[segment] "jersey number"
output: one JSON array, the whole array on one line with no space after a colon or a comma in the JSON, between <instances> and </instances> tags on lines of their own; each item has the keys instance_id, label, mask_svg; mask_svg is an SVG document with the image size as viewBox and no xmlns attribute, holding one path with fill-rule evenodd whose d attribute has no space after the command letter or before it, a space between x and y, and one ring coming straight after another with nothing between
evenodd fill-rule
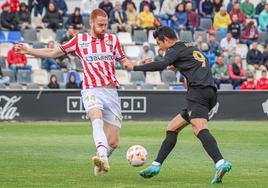
<instances>
[{"instance_id":1,"label":"jersey number","mask_svg":"<svg viewBox=\"0 0 268 188\"><path fill-rule=\"evenodd\" d=\"M206 67L206 59L202 53L198 51L193 51L193 57L198 61L202 63L202 67Z\"/></svg>"}]
</instances>

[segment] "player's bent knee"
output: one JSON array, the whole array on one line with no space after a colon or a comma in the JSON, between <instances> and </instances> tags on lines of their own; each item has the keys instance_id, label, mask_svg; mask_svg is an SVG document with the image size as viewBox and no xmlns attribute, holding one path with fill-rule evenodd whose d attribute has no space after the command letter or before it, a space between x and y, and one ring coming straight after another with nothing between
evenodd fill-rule
<instances>
[{"instance_id":1,"label":"player's bent knee","mask_svg":"<svg viewBox=\"0 0 268 188\"><path fill-rule=\"evenodd\" d=\"M114 148L114 149L118 147L119 143L119 140L117 139L110 139L108 143L110 147Z\"/></svg>"}]
</instances>

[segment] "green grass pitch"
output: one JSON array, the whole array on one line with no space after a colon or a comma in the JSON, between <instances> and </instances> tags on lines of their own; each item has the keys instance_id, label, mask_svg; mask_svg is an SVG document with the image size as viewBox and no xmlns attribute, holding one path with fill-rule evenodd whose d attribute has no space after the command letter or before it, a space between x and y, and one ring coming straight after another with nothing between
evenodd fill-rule
<instances>
[{"instance_id":1,"label":"green grass pitch","mask_svg":"<svg viewBox=\"0 0 268 188\"><path fill-rule=\"evenodd\" d=\"M132 145L139 144L144 146L148 150L149 158L145 166L146 168L154 158L165 135L165 129L167 122L124 122L121 134L120 147L114 153L110 159L111 171L103 177L94 177L90 158L95 154L95 148L92 140L90 124L85 122L26 122L20 123L0 122L0 188L19 187L23 187L27 188L36 187L50 188L55 187L63 188L90 187L110 188L133 187L143 188L144 187L162 187L166 188L181 187L194 187L198 188L209 187L227 187L255 188L268 187L268 121L257 122L249 121L245 122L239 121L234 122L212 121L209 128L216 138L224 157L232 163L233 167L232 171L223 179L223 185L209 185L214 171L214 167L212 162L204 151L198 139L193 136L191 127L186 128L179 136L179 140L175 148L164 164L160 174L156 177L152 179L142 179L137 173L142 167L137 168L129 166L125 157L127 149Z\"/></svg>"}]
</instances>

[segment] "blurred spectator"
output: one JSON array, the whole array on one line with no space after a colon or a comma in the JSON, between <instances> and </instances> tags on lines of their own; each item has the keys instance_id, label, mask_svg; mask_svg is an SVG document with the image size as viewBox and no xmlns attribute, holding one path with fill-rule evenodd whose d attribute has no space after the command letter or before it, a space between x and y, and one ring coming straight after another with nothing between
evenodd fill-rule
<instances>
[{"instance_id":1,"label":"blurred spectator","mask_svg":"<svg viewBox=\"0 0 268 188\"><path fill-rule=\"evenodd\" d=\"M94 9L98 8L98 0L82 0L80 5L81 9L82 16L83 15L90 15L90 14Z\"/></svg>"},{"instance_id":2,"label":"blurred spectator","mask_svg":"<svg viewBox=\"0 0 268 188\"><path fill-rule=\"evenodd\" d=\"M76 80L76 78L74 74L70 74L70 76L69 80L66 84L66 89L79 89L79 85L77 85Z\"/></svg>"},{"instance_id":3,"label":"blurred spectator","mask_svg":"<svg viewBox=\"0 0 268 188\"><path fill-rule=\"evenodd\" d=\"M212 0L201 0L199 6L200 13L202 17L212 18L214 15L213 5Z\"/></svg>"},{"instance_id":4,"label":"blurred spectator","mask_svg":"<svg viewBox=\"0 0 268 188\"><path fill-rule=\"evenodd\" d=\"M162 6L160 13L158 17L161 19L166 20L168 21L175 13L175 7L177 6L178 2L178 0L164 0Z\"/></svg>"},{"instance_id":5,"label":"blurred spectator","mask_svg":"<svg viewBox=\"0 0 268 188\"><path fill-rule=\"evenodd\" d=\"M65 0L51 0L51 2L53 2L57 8L59 12L61 15L62 16L66 16L67 14L68 8L66 3Z\"/></svg>"},{"instance_id":6,"label":"blurred spectator","mask_svg":"<svg viewBox=\"0 0 268 188\"><path fill-rule=\"evenodd\" d=\"M249 73L248 76L247 80L243 82L240 88L240 90L254 90L255 88L254 77L252 73Z\"/></svg>"},{"instance_id":7,"label":"blurred spectator","mask_svg":"<svg viewBox=\"0 0 268 188\"><path fill-rule=\"evenodd\" d=\"M181 3L177 5L175 9L175 15L171 18L173 22L173 27L177 32L181 32L180 31L185 29L186 28L187 20L187 14L184 9L184 5L185 4Z\"/></svg>"},{"instance_id":8,"label":"blurred spectator","mask_svg":"<svg viewBox=\"0 0 268 188\"><path fill-rule=\"evenodd\" d=\"M199 25L199 18L197 14L192 10L192 3L187 3L186 6L187 19L187 29L192 30L194 31L198 29Z\"/></svg>"},{"instance_id":9,"label":"blurred spectator","mask_svg":"<svg viewBox=\"0 0 268 188\"><path fill-rule=\"evenodd\" d=\"M198 49L201 50L202 50L201 46L202 46L203 41L204 43L204 39L202 35L197 35L196 40L196 42L194 42Z\"/></svg>"},{"instance_id":10,"label":"blurred spectator","mask_svg":"<svg viewBox=\"0 0 268 188\"><path fill-rule=\"evenodd\" d=\"M141 1L139 8L139 10L141 13L144 9L144 6L147 5L149 6L149 11L154 12L152 11L156 10L156 6L155 5L154 0L145 0Z\"/></svg>"},{"instance_id":11,"label":"blurred spectator","mask_svg":"<svg viewBox=\"0 0 268 188\"><path fill-rule=\"evenodd\" d=\"M229 15L226 11L225 7L221 7L220 11L215 15L214 20L213 26L215 30L219 31L223 37L225 37L227 32L228 27L231 22L230 16Z\"/></svg>"},{"instance_id":12,"label":"blurred spectator","mask_svg":"<svg viewBox=\"0 0 268 188\"><path fill-rule=\"evenodd\" d=\"M35 17L39 15L42 16L44 8L46 9L48 7L49 1L50 0L28 0L28 7L31 14L33 8L34 10L34 15Z\"/></svg>"},{"instance_id":13,"label":"blurred spectator","mask_svg":"<svg viewBox=\"0 0 268 188\"><path fill-rule=\"evenodd\" d=\"M9 84L10 78L8 76L4 76L2 72L1 65L0 67L0 84Z\"/></svg>"},{"instance_id":14,"label":"blurred spectator","mask_svg":"<svg viewBox=\"0 0 268 188\"><path fill-rule=\"evenodd\" d=\"M260 14L258 18L259 22L259 29L262 31L264 31L268 32L268 2L265 6L265 8Z\"/></svg>"},{"instance_id":15,"label":"blurred spectator","mask_svg":"<svg viewBox=\"0 0 268 188\"><path fill-rule=\"evenodd\" d=\"M164 51L163 50L159 48L158 51L158 55L154 57L154 61L160 61L164 56Z\"/></svg>"},{"instance_id":16,"label":"blurred spectator","mask_svg":"<svg viewBox=\"0 0 268 188\"><path fill-rule=\"evenodd\" d=\"M234 6L230 13L229 13L232 18L233 14L237 14L239 22L243 25L246 25L246 20L245 16L241 10L240 9L240 3L237 2Z\"/></svg>"},{"instance_id":17,"label":"blurred spectator","mask_svg":"<svg viewBox=\"0 0 268 188\"><path fill-rule=\"evenodd\" d=\"M16 21L16 17L14 12L10 12L10 5L7 3L5 3L2 7L3 10L0 16L1 23L2 27L7 29L10 30L16 31L20 30L19 25L20 24Z\"/></svg>"},{"instance_id":18,"label":"blurred spectator","mask_svg":"<svg viewBox=\"0 0 268 188\"><path fill-rule=\"evenodd\" d=\"M129 32L131 33L131 26L127 24L127 17L125 11L121 8L121 4L120 1L116 1L115 3L115 7L110 13L110 17L109 17L111 25L111 28L113 32L117 33L118 31Z\"/></svg>"},{"instance_id":19,"label":"blurred spectator","mask_svg":"<svg viewBox=\"0 0 268 188\"><path fill-rule=\"evenodd\" d=\"M19 7L19 11L16 14L16 19L23 31L25 29L31 28L31 17L30 13L27 8L27 5L25 3L21 3Z\"/></svg>"},{"instance_id":20,"label":"blurred spectator","mask_svg":"<svg viewBox=\"0 0 268 188\"><path fill-rule=\"evenodd\" d=\"M258 15L264 10L267 0L261 0L261 2L257 4L255 11L255 14Z\"/></svg>"},{"instance_id":21,"label":"blurred spectator","mask_svg":"<svg viewBox=\"0 0 268 188\"><path fill-rule=\"evenodd\" d=\"M152 58L152 59L154 58L154 54L152 50L150 48L150 44L147 42L146 41L143 45L143 47L139 55L139 60L141 60L147 58Z\"/></svg>"},{"instance_id":22,"label":"blurred spectator","mask_svg":"<svg viewBox=\"0 0 268 188\"><path fill-rule=\"evenodd\" d=\"M73 26L68 26L68 28L66 34L60 41L61 45L62 44L68 41L74 37L76 33L76 31L75 31Z\"/></svg>"},{"instance_id":23,"label":"blurred spectator","mask_svg":"<svg viewBox=\"0 0 268 188\"><path fill-rule=\"evenodd\" d=\"M63 24L63 20L62 16L55 6L55 4L53 3L49 3L48 10L47 10L45 15L42 20L45 23L47 23L47 27L53 29L55 31L60 28L61 28Z\"/></svg>"},{"instance_id":24,"label":"blurred spectator","mask_svg":"<svg viewBox=\"0 0 268 188\"><path fill-rule=\"evenodd\" d=\"M126 14L127 20L127 24L131 26L133 30L134 29L138 27L138 15L136 9L133 5L133 1L132 3L128 3L127 6Z\"/></svg>"},{"instance_id":25,"label":"blurred spectator","mask_svg":"<svg viewBox=\"0 0 268 188\"><path fill-rule=\"evenodd\" d=\"M214 78L214 81L217 86L218 89L220 89L220 84L225 83L231 83L231 79L230 81L228 71L228 67L224 62L224 57L223 55L219 55L217 58L216 62L212 67L211 69L213 78Z\"/></svg>"},{"instance_id":26,"label":"blurred spectator","mask_svg":"<svg viewBox=\"0 0 268 188\"><path fill-rule=\"evenodd\" d=\"M230 78L231 78L234 89L239 86L246 80L245 73L244 69L243 69L241 64L241 60L240 56L235 56L233 59L233 63L228 66L228 71Z\"/></svg>"},{"instance_id":27,"label":"blurred spectator","mask_svg":"<svg viewBox=\"0 0 268 188\"><path fill-rule=\"evenodd\" d=\"M223 5L223 0L213 0L214 11L216 12L216 13L220 11L220 10Z\"/></svg>"},{"instance_id":28,"label":"blurred spectator","mask_svg":"<svg viewBox=\"0 0 268 188\"><path fill-rule=\"evenodd\" d=\"M257 42L253 42L252 44L252 48L248 51L246 59L247 60L248 68L249 71L254 73L257 70L266 70L265 66L261 63L263 63L263 59L262 54L257 48L258 47L258 43Z\"/></svg>"},{"instance_id":29,"label":"blurred spectator","mask_svg":"<svg viewBox=\"0 0 268 188\"><path fill-rule=\"evenodd\" d=\"M110 0L104 0L99 4L99 8L105 11L109 18L110 14L110 13L113 9L114 8L112 2L111 4Z\"/></svg>"},{"instance_id":30,"label":"blurred spectator","mask_svg":"<svg viewBox=\"0 0 268 188\"><path fill-rule=\"evenodd\" d=\"M247 18L251 18L255 15L255 11L254 6L249 0L244 0L244 1L241 5L241 10Z\"/></svg>"},{"instance_id":31,"label":"blurred spectator","mask_svg":"<svg viewBox=\"0 0 268 188\"><path fill-rule=\"evenodd\" d=\"M18 1L20 0L5 0L5 2L2 6L1 8L4 9L5 4L9 4L10 8L10 12L16 13L19 9L20 2Z\"/></svg>"},{"instance_id":32,"label":"blurred spectator","mask_svg":"<svg viewBox=\"0 0 268 188\"><path fill-rule=\"evenodd\" d=\"M25 55L21 53L20 52L18 49L18 43L15 43L12 49L10 50L9 51L7 55L7 60L9 67L13 72L16 81L17 77L17 72L19 69L30 70L31 70L31 66L29 65L27 65L27 59Z\"/></svg>"},{"instance_id":33,"label":"blurred spectator","mask_svg":"<svg viewBox=\"0 0 268 188\"><path fill-rule=\"evenodd\" d=\"M234 39L235 38L237 41L238 42L239 42L241 30L240 23L238 19L238 18L237 14L233 14L232 17L232 22L228 27L228 32L231 32Z\"/></svg>"},{"instance_id":34,"label":"blurred spectator","mask_svg":"<svg viewBox=\"0 0 268 188\"><path fill-rule=\"evenodd\" d=\"M203 53L206 57L208 60L210 68L211 67L215 64L215 55L212 51L211 52L207 43L203 42L201 45L201 49Z\"/></svg>"},{"instance_id":35,"label":"blurred spectator","mask_svg":"<svg viewBox=\"0 0 268 188\"><path fill-rule=\"evenodd\" d=\"M263 58L262 63L266 68L268 71L268 44L266 44L265 47L263 54Z\"/></svg>"},{"instance_id":36,"label":"blurred spectator","mask_svg":"<svg viewBox=\"0 0 268 188\"><path fill-rule=\"evenodd\" d=\"M57 80L56 74L55 76L54 74L50 76L50 81L48 85L48 88L53 89L59 89L60 88L58 83Z\"/></svg>"},{"instance_id":37,"label":"blurred spectator","mask_svg":"<svg viewBox=\"0 0 268 188\"><path fill-rule=\"evenodd\" d=\"M83 20L80 10L80 8L76 7L73 14L70 15L67 22L67 26L72 26L75 28L73 29L82 30L84 27Z\"/></svg>"},{"instance_id":38,"label":"blurred spectator","mask_svg":"<svg viewBox=\"0 0 268 188\"><path fill-rule=\"evenodd\" d=\"M214 33L209 33L208 38L208 44L210 49L215 55L219 55L220 54L219 43L218 41L217 43Z\"/></svg>"},{"instance_id":39,"label":"blurred spectator","mask_svg":"<svg viewBox=\"0 0 268 188\"><path fill-rule=\"evenodd\" d=\"M228 32L226 36L226 37L221 40L220 45L221 50L226 58L230 58L235 52L236 48L236 40L232 37L232 33L230 32Z\"/></svg>"},{"instance_id":40,"label":"blurred spectator","mask_svg":"<svg viewBox=\"0 0 268 188\"><path fill-rule=\"evenodd\" d=\"M245 27L242 32L241 39L241 43L248 44L246 45L250 46L254 40L255 42L259 37L259 33L257 27L255 26L253 21L250 21Z\"/></svg>"},{"instance_id":41,"label":"blurred spectator","mask_svg":"<svg viewBox=\"0 0 268 188\"><path fill-rule=\"evenodd\" d=\"M55 58L46 58L42 59L42 69L45 69L49 71L50 70L54 69L58 69L60 68ZM54 41L50 41L49 43L48 41L47 48L51 49L54 49L55 48L55 44Z\"/></svg>"},{"instance_id":42,"label":"blurred spectator","mask_svg":"<svg viewBox=\"0 0 268 188\"><path fill-rule=\"evenodd\" d=\"M263 70L261 74L261 78L257 80L256 89L263 90L268 90L268 82L267 71Z\"/></svg>"},{"instance_id":43,"label":"blurred spectator","mask_svg":"<svg viewBox=\"0 0 268 188\"><path fill-rule=\"evenodd\" d=\"M151 13L149 7L147 4L143 6L143 11L141 12L140 13L138 17L139 19L139 26L143 28L144 29L153 29L154 27L154 20L155 18L152 12Z\"/></svg>"},{"instance_id":44,"label":"blurred spectator","mask_svg":"<svg viewBox=\"0 0 268 188\"><path fill-rule=\"evenodd\" d=\"M227 5L227 11L228 13L232 10L234 6L238 1L239 0L230 0L228 4Z\"/></svg>"},{"instance_id":45,"label":"blurred spectator","mask_svg":"<svg viewBox=\"0 0 268 188\"><path fill-rule=\"evenodd\" d=\"M125 12L127 9L127 7L129 3L133 5L134 9L137 10L135 3L131 0L124 0L122 4L122 8Z\"/></svg>"}]
</instances>

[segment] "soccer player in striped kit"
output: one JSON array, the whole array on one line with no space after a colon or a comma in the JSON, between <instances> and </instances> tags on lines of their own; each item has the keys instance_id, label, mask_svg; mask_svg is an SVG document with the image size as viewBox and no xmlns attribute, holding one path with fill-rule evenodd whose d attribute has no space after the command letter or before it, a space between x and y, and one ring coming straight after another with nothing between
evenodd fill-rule
<instances>
[{"instance_id":1,"label":"soccer player in striped kit","mask_svg":"<svg viewBox=\"0 0 268 188\"><path fill-rule=\"evenodd\" d=\"M111 34L107 34L108 20L107 14L102 9L96 9L91 12L90 21L91 29L90 33L79 33L68 42L56 48L52 49L45 48L41 49L37 49L29 48L22 44L19 47L23 53L42 58L49 57L59 57L66 54L72 53L76 53L82 62L83 64L83 87L81 92L84 106L88 116L92 122L93 134L93 139L95 143L97 151L96 155L92 158L94 166L94 172L95 176L99 176L103 174L103 172L108 172L110 167L109 165L108 158L116 147L118 146L122 118L120 105L118 97L117 89L119 85L115 75L115 64L118 60L124 68L124 64L129 63L122 50L117 36Z\"/></svg>"}]
</instances>

